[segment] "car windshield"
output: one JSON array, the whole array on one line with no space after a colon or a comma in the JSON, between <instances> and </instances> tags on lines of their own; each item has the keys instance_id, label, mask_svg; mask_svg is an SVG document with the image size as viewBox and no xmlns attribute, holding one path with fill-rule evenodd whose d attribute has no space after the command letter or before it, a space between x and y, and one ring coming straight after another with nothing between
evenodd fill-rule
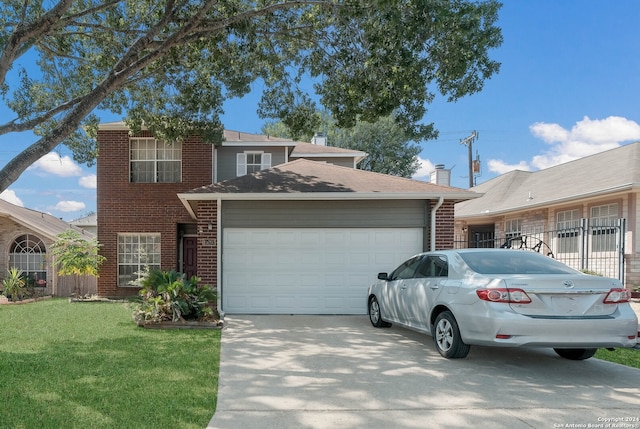
<instances>
[{"instance_id":1,"label":"car windshield","mask_svg":"<svg viewBox=\"0 0 640 429\"><path fill-rule=\"evenodd\" d=\"M460 253L461 257L470 268L474 271L481 274L576 274L575 270L549 257L533 252L524 250L512 251L504 250L506 251L484 251Z\"/></svg>"}]
</instances>

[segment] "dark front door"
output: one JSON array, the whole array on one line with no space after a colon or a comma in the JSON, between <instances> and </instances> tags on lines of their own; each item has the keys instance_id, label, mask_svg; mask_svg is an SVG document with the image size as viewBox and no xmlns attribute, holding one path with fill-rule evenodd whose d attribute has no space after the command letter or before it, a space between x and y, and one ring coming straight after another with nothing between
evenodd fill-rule
<instances>
[{"instance_id":1,"label":"dark front door","mask_svg":"<svg viewBox=\"0 0 640 429\"><path fill-rule=\"evenodd\" d=\"M183 271L187 279L197 275L197 237L183 237Z\"/></svg>"}]
</instances>

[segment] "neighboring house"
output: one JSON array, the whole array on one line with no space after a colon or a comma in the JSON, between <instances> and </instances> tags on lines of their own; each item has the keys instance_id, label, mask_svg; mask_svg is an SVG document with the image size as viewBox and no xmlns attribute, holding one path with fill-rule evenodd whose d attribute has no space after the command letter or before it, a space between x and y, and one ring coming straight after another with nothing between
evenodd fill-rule
<instances>
[{"instance_id":1,"label":"neighboring house","mask_svg":"<svg viewBox=\"0 0 640 429\"><path fill-rule=\"evenodd\" d=\"M512 171L470 189L484 195L480 198L459 203L455 208L456 246L461 247L499 247L509 243L512 247L535 247L574 267L622 279L629 289L640 285L640 225L639 206L640 184L640 141L536 172Z\"/></svg>"},{"instance_id":2,"label":"neighboring house","mask_svg":"<svg viewBox=\"0 0 640 429\"><path fill-rule=\"evenodd\" d=\"M45 213L17 206L0 199L0 262L0 280L6 277L7 271L13 267L21 269L37 293L43 295L70 296L75 294L76 280L74 276L58 276L52 258L48 255L51 244L57 240L57 235L70 229L76 230L89 240L95 237L90 232L84 231L60 219ZM80 277L84 293L97 294L97 283L95 277Z\"/></svg>"},{"instance_id":3,"label":"neighboring house","mask_svg":"<svg viewBox=\"0 0 640 429\"><path fill-rule=\"evenodd\" d=\"M98 134L100 153L97 166L98 186L98 237L105 262L101 267L97 288L101 296L124 296L138 293L136 282L147 269L177 270L218 288L220 310L227 313L265 313L362 314L366 312L366 290L380 271L388 271L413 254L432 248L447 248L453 245L453 207L456 202L479 196L467 190L357 170L356 165L367 154L363 152L327 146L321 137L314 138L314 144L226 130L220 146L205 145L196 136L174 145L155 140L147 131L132 137L123 123L101 124Z\"/></svg>"},{"instance_id":4,"label":"neighboring house","mask_svg":"<svg viewBox=\"0 0 640 429\"><path fill-rule=\"evenodd\" d=\"M79 228L83 230L91 233L97 236L97 214L90 214L92 215L85 216L81 218L76 219L69 222L70 224Z\"/></svg>"}]
</instances>

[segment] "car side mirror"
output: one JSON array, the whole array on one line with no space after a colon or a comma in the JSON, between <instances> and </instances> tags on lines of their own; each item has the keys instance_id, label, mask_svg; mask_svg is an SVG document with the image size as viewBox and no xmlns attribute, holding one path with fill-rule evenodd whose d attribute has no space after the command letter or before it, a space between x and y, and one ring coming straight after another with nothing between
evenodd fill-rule
<instances>
[{"instance_id":1,"label":"car side mirror","mask_svg":"<svg viewBox=\"0 0 640 429\"><path fill-rule=\"evenodd\" d=\"M380 274L379 272L377 278L380 280L388 280L388 274L385 272L381 272Z\"/></svg>"}]
</instances>

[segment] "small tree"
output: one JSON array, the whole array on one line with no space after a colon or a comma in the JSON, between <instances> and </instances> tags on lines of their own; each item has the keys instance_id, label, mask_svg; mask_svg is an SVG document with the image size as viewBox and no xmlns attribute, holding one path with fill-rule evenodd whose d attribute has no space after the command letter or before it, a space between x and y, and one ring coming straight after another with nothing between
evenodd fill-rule
<instances>
[{"instance_id":1,"label":"small tree","mask_svg":"<svg viewBox=\"0 0 640 429\"><path fill-rule=\"evenodd\" d=\"M54 262L58 270L58 274L64 276L76 275L76 284L75 289L77 295L78 293L78 276L89 276L98 277L99 266L104 262L105 256L99 255L98 251L100 246L97 239L93 238L89 240L83 238L81 234L74 230L69 230L57 235L57 240L51 245L51 252L54 258ZM84 295L84 291L82 288L79 295Z\"/></svg>"}]
</instances>

